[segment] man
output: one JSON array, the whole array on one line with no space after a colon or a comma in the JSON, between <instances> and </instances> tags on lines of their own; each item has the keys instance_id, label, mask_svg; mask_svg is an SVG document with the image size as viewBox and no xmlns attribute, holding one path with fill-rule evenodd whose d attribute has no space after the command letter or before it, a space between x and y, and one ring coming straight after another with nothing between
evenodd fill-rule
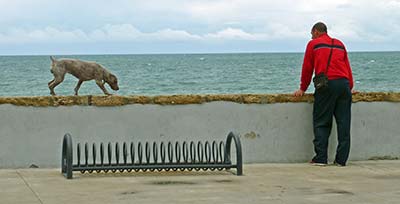
<instances>
[{"instance_id":1,"label":"man","mask_svg":"<svg viewBox=\"0 0 400 204\"><path fill-rule=\"evenodd\" d=\"M313 115L314 140L313 141L315 154L310 163L317 165L323 166L327 164L328 157L327 153L329 137L331 130L333 117L334 115L337 124L338 144L334 164L341 166L345 166L348 159L350 148L350 131L351 111L353 80L352 73L347 54L344 44L340 40L331 38L327 32L327 27L323 22L318 22L313 26L311 31L312 39L308 44L305 53L302 69L300 89L293 94L297 97L302 96L309 86L313 73L317 74L324 73L328 76L328 88L321 90L316 90L314 94Z\"/></svg>"}]
</instances>

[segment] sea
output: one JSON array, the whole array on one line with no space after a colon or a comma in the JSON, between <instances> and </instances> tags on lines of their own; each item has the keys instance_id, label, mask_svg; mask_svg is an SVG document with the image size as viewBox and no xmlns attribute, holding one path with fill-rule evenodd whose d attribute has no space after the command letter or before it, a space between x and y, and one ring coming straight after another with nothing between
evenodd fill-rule
<instances>
[{"instance_id":1,"label":"sea","mask_svg":"<svg viewBox=\"0 0 400 204\"><path fill-rule=\"evenodd\" d=\"M96 62L102 65L118 77L120 90L114 92L106 85L110 93L120 95L145 95L149 96L158 95L193 94L265 94L292 93L299 88L301 69L304 53L235 53L230 54L144 54L122 55L80 55L54 56L58 58L70 58ZM51 61L49 56L0 56L0 96L45 96L50 95L47 83L54 78L50 70ZM355 83L355 90L363 92L400 92L400 52L350 52L349 57ZM78 80L71 75L67 74L63 82L55 88L56 95L73 95ZM83 83L79 91L79 95L103 95L93 80ZM312 93L314 90L311 83L307 92Z\"/></svg>"}]
</instances>

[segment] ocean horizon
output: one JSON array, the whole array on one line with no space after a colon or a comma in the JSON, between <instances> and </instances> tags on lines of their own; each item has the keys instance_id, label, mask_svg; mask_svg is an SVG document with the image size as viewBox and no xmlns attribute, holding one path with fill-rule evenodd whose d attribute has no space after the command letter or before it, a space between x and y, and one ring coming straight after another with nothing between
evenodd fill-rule
<instances>
[{"instance_id":1,"label":"ocean horizon","mask_svg":"<svg viewBox=\"0 0 400 204\"><path fill-rule=\"evenodd\" d=\"M62 54L58 53L54 54L6 54L0 54L0 57L16 56L91 56L95 55L99 56L110 55L110 56L117 55L186 55L209 54L262 54L304 54L304 51L268 51L262 52L264 51L257 52L259 51L250 52L245 51L243 52L163 52L157 53L159 52L137 53L82 53ZM399 51L395 50L376 50L378 51L370 50L362 50L360 51L348 51L349 55L351 53L400 53L400 49Z\"/></svg>"}]
</instances>

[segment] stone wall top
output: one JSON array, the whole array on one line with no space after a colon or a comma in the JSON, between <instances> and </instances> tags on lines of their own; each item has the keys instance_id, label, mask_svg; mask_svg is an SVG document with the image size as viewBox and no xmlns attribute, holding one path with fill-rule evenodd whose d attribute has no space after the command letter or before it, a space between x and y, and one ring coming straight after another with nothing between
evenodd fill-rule
<instances>
[{"instance_id":1,"label":"stone wall top","mask_svg":"<svg viewBox=\"0 0 400 204\"><path fill-rule=\"evenodd\" d=\"M38 107L57 106L71 106L75 105L84 106L119 106L133 104L147 104L170 105L200 104L217 101L225 101L243 104L261 104L284 103L293 103L302 102L311 103L313 102L313 98L312 94L306 94L305 96L297 98L292 96L292 94L227 94L223 95L179 95L157 96L141 96L137 95L125 96L114 95L110 96L96 96L92 95L80 96L40 96L18 97L0 97L0 104L11 104L19 106L34 106ZM381 101L394 102L400 102L400 93L388 92L373 92L369 93L360 93L353 95L353 102L377 102Z\"/></svg>"}]
</instances>

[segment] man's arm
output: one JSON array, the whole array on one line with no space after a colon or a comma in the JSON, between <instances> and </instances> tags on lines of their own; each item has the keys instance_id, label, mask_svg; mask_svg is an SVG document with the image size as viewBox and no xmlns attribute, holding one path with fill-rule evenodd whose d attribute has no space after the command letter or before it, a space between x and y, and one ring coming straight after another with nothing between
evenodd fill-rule
<instances>
[{"instance_id":1,"label":"man's arm","mask_svg":"<svg viewBox=\"0 0 400 204\"><path fill-rule=\"evenodd\" d=\"M304 94L308 87L311 81L312 76L313 72L313 49L310 41L307 46L304 57L302 68L301 79L300 88L296 91L294 92L294 96L296 96L296 97L304 95Z\"/></svg>"},{"instance_id":2,"label":"man's arm","mask_svg":"<svg viewBox=\"0 0 400 204\"><path fill-rule=\"evenodd\" d=\"M309 84L310 84L314 69L313 48L311 42L311 40L308 44L306 49L302 67L301 80L300 89L305 92L308 88Z\"/></svg>"},{"instance_id":3,"label":"man's arm","mask_svg":"<svg viewBox=\"0 0 400 204\"><path fill-rule=\"evenodd\" d=\"M349 61L347 51L345 48L345 61L346 67L349 77L349 81L350 89L352 90L354 86L354 82L353 78L352 71Z\"/></svg>"}]
</instances>

